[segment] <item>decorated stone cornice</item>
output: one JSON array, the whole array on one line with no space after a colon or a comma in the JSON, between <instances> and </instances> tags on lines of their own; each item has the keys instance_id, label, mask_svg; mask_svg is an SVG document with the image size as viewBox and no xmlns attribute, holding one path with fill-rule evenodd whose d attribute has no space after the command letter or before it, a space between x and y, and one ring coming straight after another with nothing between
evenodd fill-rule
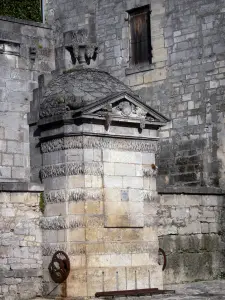
<instances>
[{"instance_id":1,"label":"decorated stone cornice","mask_svg":"<svg viewBox=\"0 0 225 300\"><path fill-rule=\"evenodd\" d=\"M65 229L67 228L66 219L65 221L64 217L60 217L56 216L58 217L50 217L48 218L44 217L40 219L40 225L41 229L50 230L56 230Z\"/></svg>"},{"instance_id":2,"label":"decorated stone cornice","mask_svg":"<svg viewBox=\"0 0 225 300\"><path fill-rule=\"evenodd\" d=\"M70 192L69 191L68 197L68 201L74 201L91 200L102 200L103 198L103 194L101 190L102 189L97 189L87 190L81 189L79 190L74 190Z\"/></svg>"},{"instance_id":3,"label":"decorated stone cornice","mask_svg":"<svg viewBox=\"0 0 225 300\"><path fill-rule=\"evenodd\" d=\"M66 137L55 139L45 142L44 141L41 145L41 151L44 153L57 151L69 149L82 149L84 146L84 140L83 136L75 136L71 137Z\"/></svg>"},{"instance_id":4,"label":"decorated stone cornice","mask_svg":"<svg viewBox=\"0 0 225 300\"><path fill-rule=\"evenodd\" d=\"M105 129L108 131L111 122L121 122L129 124L134 124L138 125L139 129L142 130L146 127L152 126L158 128L164 125L168 122L168 119L160 113L156 111L142 101L140 97L136 95L133 92L125 91L123 92L115 92L88 105L81 107L74 111L73 117L74 119L93 120L102 120L105 124Z\"/></svg>"},{"instance_id":5,"label":"decorated stone cornice","mask_svg":"<svg viewBox=\"0 0 225 300\"><path fill-rule=\"evenodd\" d=\"M103 173L103 165L100 163L68 163L66 164L62 164L54 165L44 166L41 171L41 178L43 179L51 177L69 176L76 175L82 175L80 174L89 175L102 175Z\"/></svg>"},{"instance_id":6,"label":"decorated stone cornice","mask_svg":"<svg viewBox=\"0 0 225 300\"><path fill-rule=\"evenodd\" d=\"M56 203L65 202L66 200L66 191L56 191L52 192L45 192L44 195L44 199L46 204L49 203Z\"/></svg>"},{"instance_id":7,"label":"decorated stone cornice","mask_svg":"<svg viewBox=\"0 0 225 300\"><path fill-rule=\"evenodd\" d=\"M158 251L158 247L157 243L150 241L151 242L146 241L146 242L142 241L140 244L140 241L131 241L128 243L124 243L118 249L118 242L114 242L108 243L104 245L103 252L104 254L109 253L107 254L124 253L148 253L150 249L156 248L155 249L155 251ZM42 245L42 255L45 256L52 256L56 251L60 250L65 252L69 255L73 255L86 254L86 250L90 253L96 253L95 246L95 244L92 244L92 247L87 250L86 248L86 244L82 243L70 243L70 245L69 245L65 243L56 243L48 244L50 243L45 243L43 244ZM96 244L97 249L99 254L99 249L98 244Z\"/></svg>"},{"instance_id":8,"label":"decorated stone cornice","mask_svg":"<svg viewBox=\"0 0 225 300\"><path fill-rule=\"evenodd\" d=\"M65 218L61 216L55 216L53 217L42 217L40 220L40 225L41 229L46 230L55 230L70 229L84 227L84 221L82 217L74 217L71 219Z\"/></svg>"},{"instance_id":9,"label":"decorated stone cornice","mask_svg":"<svg viewBox=\"0 0 225 300\"><path fill-rule=\"evenodd\" d=\"M141 101L141 98L128 90L118 91L112 92L104 97L104 93L100 92L93 92L93 98L90 94L89 99L92 97L93 101L88 103L82 97L82 102L79 97L73 101L71 99L70 104L65 100L69 97L68 90L63 92L61 87L58 94L56 93L52 96L48 94L44 98L40 106L40 117L49 117L47 120L41 120L37 123L40 127L62 121L73 120L78 124L85 123L100 123L105 126L105 130L108 131L111 124L115 123L122 122L123 126L126 124L137 126L141 131L145 128L153 128L155 129L165 125L168 119ZM85 87L86 93L80 92L80 95L89 95L88 87ZM97 85L94 83L91 88L92 92L94 87L101 83L99 81ZM59 114L58 115L62 114L56 118L50 117ZM90 77L84 82L90 82ZM68 110L71 110L71 113L64 113ZM115 87L120 88L118 82ZM63 97L62 93L66 94ZM99 96L100 100L96 97ZM62 98L62 103L60 99ZM80 89L79 84L78 87ZM71 87L69 87L70 91Z\"/></svg>"},{"instance_id":10,"label":"decorated stone cornice","mask_svg":"<svg viewBox=\"0 0 225 300\"><path fill-rule=\"evenodd\" d=\"M73 201L75 202L89 200L102 200L103 198L103 194L101 189L97 189L91 188L87 190L81 188L79 189L71 190L67 192L65 191L59 191L45 192L44 195L44 199L46 204L51 203L57 203L69 201Z\"/></svg>"},{"instance_id":11,"label":"decorated stone cornice","mask_svg":"<svg viewBox=\"0 0 225 300\"><path fill-rule=\"evenodd\" d=\"M45 192L44 195L44 199L46 204L51 204L65 202L67 201L74 202L89 200L96 200L100 201L103 200L103 190L98 188L99 189L93 188L85 189L81 188L77 188L77 189L66 191L62 190L58 191ZM149 192L148 190L143 190L143 193L141 199L140 197L140 201L145 201L149 202L154 201L155 197L158 197L158 193L156 196L153 192Z\"/></svg>"},{"instance_id":12,"label":"decorated stone cornice","mask_svg":"<svg viewBox=\"0 0 225 300\"><path fill-rule=\"evenodd\" d=\"M71 136L69 137L64 137L44 142L42 142L41 147L41 151L44 153L57 151L69 149L75 149L92 148L99 149L104 148L130 151L147 152L154 152L158 149L155 141L147 140L142 140L138 139L138 140L127 139L108 137L103 137L83 136Z\"/></svg>"},{"instance_id":13,"label":"decorated stone cornice","mask_svg":"<svg viewBox=\"0 0 225 300\"><path fill-rule=\"evenodd\" d=\"M42 255L45 256L52 256L55 252L60 250L65 252L70 255L83 254L87 253L86 252L86 245L81 243L77 243L72 245L71 244L69 245L65 243L50 244L44 243L46 244L42 244Z\"/></svg>"}]
</instances>

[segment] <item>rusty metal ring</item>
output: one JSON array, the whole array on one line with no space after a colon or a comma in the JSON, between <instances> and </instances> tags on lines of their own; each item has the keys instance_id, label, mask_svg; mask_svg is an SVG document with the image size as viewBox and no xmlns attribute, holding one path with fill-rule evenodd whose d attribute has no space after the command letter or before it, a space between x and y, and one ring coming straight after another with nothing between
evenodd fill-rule
<instances>
[{"instance_id":1,"label":"rusty metal ring","mask_svg":"<svg viewBox=\"0 0 225 300\"><path fill-rule=\"evenodd\" d=\"M164 271L166 267L167 263L167 260L165 251L161 248L159 248L158 252L162 254L163 256L164 261L163 264L162 271Z\"/></svg>"},{"instance_id":2,"label":"rusty metal ring","mask_svg":"<svg viewBox=\"0 0 225 300\"><path fill-rule=\"evenodd\" d=\"M52 279L55 283L60 283L64 282L67 278L70 272L70 261L68 256L65 252L61 251L57 251L53 256L48 268Z\"/></svg>"}]
</instances>

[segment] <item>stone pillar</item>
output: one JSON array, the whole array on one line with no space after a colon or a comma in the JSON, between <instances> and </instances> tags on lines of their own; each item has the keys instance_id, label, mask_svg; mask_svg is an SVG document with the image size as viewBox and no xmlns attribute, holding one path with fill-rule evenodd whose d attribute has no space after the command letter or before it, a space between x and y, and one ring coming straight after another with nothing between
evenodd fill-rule
<instances>
[{"instance_id":1,"label":"stone pillar","mask_svg":"<svg viewBox=\"0 0 225 300\"><path fill-rule=\"evenodd\" d=\"M63 296L92 296L99 291L119 290L155 287L162 288L162 273L158 261L157 213L159 201L157 194L154 174L155 170L156 130L146 130L141 134L135 128L111 127L107 133L103 125L83 124L79 126L71 125L65 125L63 131L73 135L42 142L41 147L43 154L43 166L41 174L45 187L45 199L46 203L45 216L42 220L42 224L44 240L45 272L48 282L49 278L47 267L54 252L60 249L68 253L71 263L71 272L67 281L67 288L60 291ZM117 133L121 133L119 139ZM53 130L49 130L50 135Z\"/></svg>"},{"instance_id":2,"label":"stone pillar","mask_svg":"<svg viewBox=\"0 0 225 300\"><path fill-rule=\"evenodd\" d=\"M129 88L105 72L83 67L58 75L49 82L43 78L38 91L39 97L34 98L29 119L32 131L39 135L40 141L36 148L40 146L41 150L41 179L44 184L45 212L41 222L43 233L43 259L45 293L49 294L56 286L49 274L48 267L54 253L58 250L63 250L68 254L71 264L71 271L67 280L51 293L50 296L59 295L66 297L93 297L96 292L116 290L151 288L162 288L162 267L158 263L158 232L157 215L159 200L156 190L156 176L155 155L158 136L157 129L166 123L167 119L143 103L138 95L134 94ZM32 148L37 141L33 139Z\"/></svg>"}]
</instances>

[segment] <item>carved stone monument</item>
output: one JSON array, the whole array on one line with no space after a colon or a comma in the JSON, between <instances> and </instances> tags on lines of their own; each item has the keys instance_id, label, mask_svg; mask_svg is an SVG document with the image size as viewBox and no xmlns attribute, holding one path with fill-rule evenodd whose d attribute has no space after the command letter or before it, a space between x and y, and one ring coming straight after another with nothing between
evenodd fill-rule
<instances>
[{"instance_id":1,"label":"carved stone monument","mask_svg":"<svg viewBox=\"0 0 225 300\"><path fill-rule=\"evenodd\" d=\"M69 255L71 271L65 283L59 286L51 295L60 295L64 297L93 297L96 292L115 290L137 289L153 287L162 289L162 267L158 263L157 211L159 199L156 190L156 176L155 155L158 137L157 129L166 123L167 119L143 103L140 97L121 82L107 73L96 69L79 67L52 78L40 77L39 88L34 92L35 96L31 107L30 122L31 133L33 140L32 146L39 152L39 163L32 163L34 170L40 169L40 175L45 187L45 211L41 223L43 231L43 244L45 293L49 293L56 285L51 279L48 270L48 266L54 253L58 250L64 250Z\"/></svg>"}]
</instances>

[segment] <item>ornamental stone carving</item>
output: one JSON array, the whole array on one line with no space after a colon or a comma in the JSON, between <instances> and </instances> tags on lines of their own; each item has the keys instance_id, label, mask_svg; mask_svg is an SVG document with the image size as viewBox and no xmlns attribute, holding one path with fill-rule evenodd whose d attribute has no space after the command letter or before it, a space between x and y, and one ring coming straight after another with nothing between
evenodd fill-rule
<instances>
[{"instance_id":1,"label":"ornamental stone carving","mask_svg":"<svg viewBox=\"0 0 225 300\"><path fill-rule=\"evenodd\" d=\"M65 43L65 47L69 52L71 56L71 60L74 65L78 63L81 65L85 64L89 65L91 60L96 60L98 52L98 45L89 41L89 37L88 36L89 34L87 29L83 28L76 31L70 31L65 33L64 36Z\"/></svg>"},{"instance_id":2,"label":"ornamental stone carving","mask_svg":"<svg viewBox=\"0 0 225 300\"><path fill-rule=\"evenodd\" d=\"M92 136L73 136L71 137L66 137L52 140L45 142L41 143L41 149L43 153L69 149L95 148L103 148L123 150L130 151L153 152L157 151L157 146L155 141L143 140L122 139L116 138L101 137L97 137L93 138Z\"/></svg>"},{"instance_id":3,"label":"ornamental stone carving","mask_svg":"<svg viewBox=\"0 0 225 300\"><path fill-rule=\"evenodd\" d=\"M75 202L87 200L99 200L99 201L103 199L103 195L101 190L92 188L87 190L81 188L79 189L71 190L67 192L65 191L57 191L45 192L44 195L44 200L46 204L49 203L59 203L67 201L73 201Z\"/></svg>"},{"instance_id":4,"label":"ornamental stone carving","mask_svg":"<svg viewBox=\"0 0 225 300\"><path fill-rule=\"evenodd\" d=\"M41 171L41 178L44 179L49 177L53 177L66 176L83 174L90 175L102 175L103 173L103 166L101 163L97 163L93 162L95 163L76 163L60 164L56 165L44 166Z\"/></svg>"},{"instance_id":5,"label":"ornamental stone carving","mask_svg":"<svg viewBox=\"0 0 225 300\"><path fill-rule=\"evenodd\" d=\"M132 112L133 108L133 107L128 101L124 101L120 103L116 108L117 109L120 111L121 111L122 115L126 116L130 116Z\"/></svg>"},{"instance_id":6,"label":"ornamental stone carving","mask_svg":"<svg viewBox=\"0 0 225 300\"><path fill-rule=\"evenodd\" d=\"M41 178L44 179L50 177L66 176L66 166L65 164L62 164L58 165L52 165L43 167L41 171Z\"/></svg>"},{"instance_id":7,"label":"ornamental stone carving","mask_svg":"<svg viewBox=\"0 0 225 300\"><path fill-rule=\"evenodd\" d=\"M42 245L42 252L43 256L52 256L55 252L60 250L65 252L70 255L83 254L87 253L86 252L86 245L84 244L75 244L69 247L68 246L68 245L64 243L52 244L48 244L46 243Z\"/></svg>"},{"instance_id":8,"label":"ornamental stone carving","mask_svg":"<svg viewBox=\"0 0 225 300\"><path fill-rule=\"evenodd\" d=\"M44 100L42 104L42 108L40 112L40 118L48 117L50 116L59 115L64 113L72 109L74 109L76 108L75 103L79 102L79 100L73 95L69 93L61 93L63 94L53 95L55 96L44 97Z\"/></svg>"},{"instance_id":9,"label":"ornamental stone carving","mask_svg":"<svg viewBox=\"0 0 225 300\"><path fill-rule=\"evenodd\" d=\"M76 201L91 200L99 200L99 201L103 199L103 195L101 190L99 189L91 189L87 190L83 189L78 189L76 190L70 191L68 195L68 201L73 201L78 202Z\"/></svg>"},{"instance_id":10,"label":"ornamental stone carving","mask_svg":"<svg viewBox=\"0 0 225 300\"><path fill-rule=\"evenodd\" d=\"M40 227L45 230L54 230L69 229L81 227L84 227L84 221L82 217L75 216L74 215L72 219L66 219L63 217L59 216L55 216L53 217L42 217L40 220Z\"/></svg>"},{"instance_id":11,"label":"ornamental stone carving","mask_svg":"<svg viewBox=\"0 0 225 300\"><path fill-rule=\"evenodd\" d=\"M45 203L56 203L65 202L66 200L66 192L64 191L57 191L53 192L48 192L50 193L45 192L44 195L44 199Z\"/></svg>"}]
</instances>

